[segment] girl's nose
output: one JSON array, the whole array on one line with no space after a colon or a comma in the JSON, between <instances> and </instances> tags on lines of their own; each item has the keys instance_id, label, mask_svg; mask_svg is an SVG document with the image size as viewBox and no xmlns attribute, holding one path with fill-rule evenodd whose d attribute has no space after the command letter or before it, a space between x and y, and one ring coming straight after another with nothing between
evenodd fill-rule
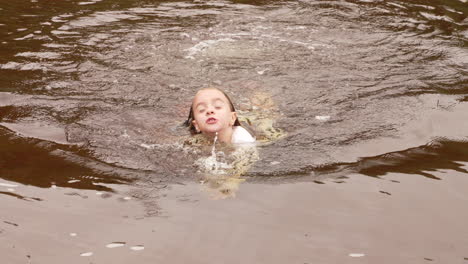
<instances>
[{"instance_id":1,"label":"girl's nose","mask_svg":"<svg viewBox=\"0 0 468 264\"><path fill-rule=\"evenodd\" d=\"M207 115L212 114L215 112L211 109L206 112Z\"/></svg>"}]
</instances>

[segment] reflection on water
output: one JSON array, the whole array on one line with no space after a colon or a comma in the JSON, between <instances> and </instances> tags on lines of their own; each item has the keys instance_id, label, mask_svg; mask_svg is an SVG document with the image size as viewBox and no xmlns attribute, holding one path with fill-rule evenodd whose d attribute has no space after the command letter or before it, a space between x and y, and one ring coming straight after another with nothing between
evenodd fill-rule
<instances>
[{"instance_id":1,"label":"reflection on water","mask_svg":"<svg viewBox=\"0 0 468 264\"><path fill-rule=\"evenodd\" d=\"M106 168L101 164L88 160L82 158L76 154L77 150L72 147L55 144L31 138L25 138L19 137L10 131L6 130L0 128L0 145L2 150L0 153L0 174L2 179L18 182L22 184L43 187L59 186L80 189L111 190L107 187L99 184L120 183L129 182L130 176L117 173L119 172L110 167Z\"/></svg>"},{"instance_id":2,"label":"reflection on water","mask_svg":"<svg viewBox=\"0 0 468 264\"><path fill-rule=\"evenodd\" d=\"M442 135L426 130L421 133L428 140L398 149L408 154L402 161L394 157L394 146L381 146L378 155L365 149L349 158L362 165L342 160L341 154L371 141L383 138L405 138L404 129L432 111L450 112L450 105L465 104L467 93L467 7L464 1L330 1L108 1L63 1L52 5L40 0L5 2L0 5L0 112L2 151L0 155L2 178L45 187L53 183L82 188L98 188L85 175L112 182L137 178L142 180L193 178L200 152L196 147L183 145L188 134L182 125L192 96L197 89L211 85L222 86L227 90L245 118L267 140L257 146L259 159L244 174L261 177L309 174L317 168L350 168L371 175L382 175L385 170L395 171L402 166L406 172L413 173L404 163L411 163L418 172L449 166L453 157L446 153L437 159L448 163L438 164L422 155L414 162L410 152L440 136L449 139L440 144L456 149L465 146L448 133ZM447 127L457 128L460 116L447 114ZM378 167L370 166L367 156L386 158ZM17 136L3 127L19 132L23 137ZM328 170L317 169L317 175ZM53 144L48 141L72 144Z\"/></svg>"},{"instance_id":3,"label":"reflection on water","mask_svg":"<svg viewBox=\"0 0 468 264\"><path fill-rule=\"evenodd\" d=\"M354 172L374 177L379 177L391 172L409 174L415 174L424 176L433 179L440 179L432 173L442 170L452 170L464 173L468 173L462 162L468 162L468 141L457 142L441 139L432 142L426 145L396 152L387 153L379 156L362 158L358 162L352 163L339 163L325 166L314 169L314 174L319 177L323 175L327 177L331 174L342 176Z\"/></svg>"}]
</instances>

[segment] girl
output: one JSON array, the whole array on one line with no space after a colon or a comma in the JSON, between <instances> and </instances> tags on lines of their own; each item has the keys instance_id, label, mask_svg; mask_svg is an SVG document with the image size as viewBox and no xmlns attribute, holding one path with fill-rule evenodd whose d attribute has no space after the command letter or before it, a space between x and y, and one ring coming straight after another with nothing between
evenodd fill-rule
<instances>
[{"instance_id":1,"label":"girl","mask_svg":"<svg viewBox=\"0 0 468 264\"><path fill-rule=\"evenodd\" d=\"M239 121L233 104L229 97L224 92L217 88L210 87L199 90L194 97L188 118L185 124L189 129L192 135L199 134L200 133L209 138L213 138L217 132L219 142L231 143L235 144L242 143L250 143L255 142L255 138L245 129L241 125Z\"/></svg>"}]
</instances>

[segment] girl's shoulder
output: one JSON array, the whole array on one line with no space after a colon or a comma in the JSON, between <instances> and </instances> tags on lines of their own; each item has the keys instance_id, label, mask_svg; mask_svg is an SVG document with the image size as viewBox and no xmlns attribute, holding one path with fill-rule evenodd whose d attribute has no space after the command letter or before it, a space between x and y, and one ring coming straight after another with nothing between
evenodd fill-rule
<instances>
[{"instance_id":1,"label":"girl's shoulder","mask_svg":"<svg viewBox=\"0 0 468 264\"><path fill-rule=\"evenodd\" d=\"M233 128L233 132L232 136L231 143L235 144L248 143L252 143L256 141L254 137L244 128L241 126L234 126Z\"/></svg>"}]
</instances>

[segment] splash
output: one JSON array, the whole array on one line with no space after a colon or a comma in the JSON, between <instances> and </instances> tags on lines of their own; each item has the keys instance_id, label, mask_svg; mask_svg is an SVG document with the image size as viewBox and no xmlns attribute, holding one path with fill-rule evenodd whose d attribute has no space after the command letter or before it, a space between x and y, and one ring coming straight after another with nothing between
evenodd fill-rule
<instances>
[{"instance_id":1,"label":"splash","mask_svg":"<svg viewBox=\"0 0 468 264\"><path fill-rule=\"evenodd\" d=\"M204 176L201 182L205 190L215 199L222 199L235 197L236 193L239 189L240 184L246 180L240 177L258 160L258 152L255 144L226 145L218 151L216 151L217 134L216 133L213 143L210 156L199 158L196 163Z\"/></svg>"},{"instance_id":2,"label":"splash","mask_svg":"<svg viewBox=\"0 0 468 264\"><path fill-rule=\"evenodd\" d=\"M231 169L231 167L225 159L225 154L221 151L217 152L216 149L216 145L218 138L218 134L217 131L213 140L213 144L211 150L211 155L208 157L206 157L198 159L196 163L199 167L201 171L207 173L211 175L222 175L226 174L226 170ZM219 160L218 158L219 155Z\"/></svg>"},{"instance_id":3,"label":"splash","mask_svg":"<svg viewBox=\"0 0 468 264\"><path fill-rule=\"evenodd\" d=\"M213 167L213 170L218 170L218 164L216 154L216 144L218 137L218 132L216 132L215 135L213 142L213 144L211 154L212 159L214 159L214 163L215 167Z\"/></svg>"}]
</instances>

